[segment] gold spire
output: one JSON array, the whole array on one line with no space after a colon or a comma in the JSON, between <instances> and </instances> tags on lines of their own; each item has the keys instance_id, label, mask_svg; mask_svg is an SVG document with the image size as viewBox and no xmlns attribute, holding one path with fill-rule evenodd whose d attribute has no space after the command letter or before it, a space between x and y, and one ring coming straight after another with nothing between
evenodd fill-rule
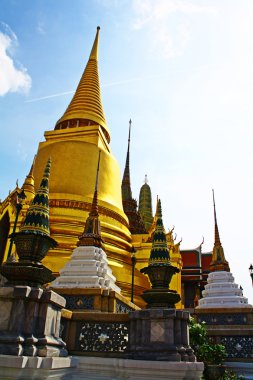
<instances>
[{"instance_id":1,"label":"gold spire","mask_svg":"<svg viewBox=\"0 0 253 380\"><path fill-rule=\"evenodd\" d=\"M217 221L216 210L214 194L214 190L212 190L213 194L213 202L214 212L215 232L215 238L212 256L212 260L210 264L210 271L230 271L228 262L226 261L223 248L220 239Z\"/></svg>"},{"instance_id":2,"label":"gold spire","mask_svg":"<svg viewBox=\"0 0 253 380\"><path fill-rule=\"evenodd\" d=\"M98 50L99 34L100 28L98 25L97 30L96 36L95 38L92 49L90 55L89 59L94 59L98 61Z\"/></svg>"},{"instance_id":3,"label":"gold spire","mask_svg":"<svg viewBox=\"0 0 253 380\"><path fill-rule=\"evenodd\" d=\"M149 230L149 234L152 240L152 236L155 230L156 223L158 218L158 205L159 201L158 203L159 199L157 194L156 209L152 224Z\"/></svg>"},{"instance_id":4,"label":"gold spire","mask_svg":"<svg viewBox=\"0 0 253 380\"><path fill-rule=\"evenodd\" d=\"M96 179L94 192L92 204L90 214L90 216L94 216L97 217L99 216L98 211L98 183L99 173L100 159L101 151L99 151L98 163L97 166Z\"/></svg>"},{"instance_id":5,"label":"gold spire","mask_svg":"<svg viewBox=\"0 0 253 380\"><path fill-rule=\"evenodd\" d=\"M25 193L28 198L27 200L29 201L33 199L35 194L34 183L34 176L33 172L35 160L36 156L34 156L34 159L32 164L28 175L27 175L23 185L22 188L25 192Z\"/></svg>"},{"instance_id":6,"label":"gold spire","mask_svg":"<svg viewBox=\"0 0 253 380\"><path fill-rule=\"evenodd\" d=\"M110 136L105 117L101 100L98 67L98 47L100 27L97 27L97 31L96 35L89 59L76 91L67 109L62 117L57 121L55 129L62 129L70 127L85 126L89 126L95 123L100 125L109 144L110 141Z\"/></svg>"},{"instance_id":7,"label":"gold spire","mask_svg":"<svg viewBox=\"0 0 253 380\"><path fill-rule=\"evenodd\" d=\"M79 237L79 241L77 242L77 246L93 246L101 248L102 247L104 242L101 235L101 230L98 209L98 199L97 195L98 191L98 181L99 173L100 157L101 151L99 151L98 163L97 168L95 187L94 192L93 199L90 212L85 224L85 226L83 234Z\"/></svg>"},{"instance_id":8,"label":"gold spire","mask_svg":"<svg viewBox=\"0 0 253 380\"><path fill-rule=\"evenodd\" d=\"M216 210L214 194L214 190L212 190L213 194L213 200L214 214L215 230L215 239L214 246L221 246L221 243L219 233L217 221Z\"/></svg>"},{"instance_id":9,"label":"gold spire","mask_svg":"<svg viewBox=\"0 0 253 380\"><path fill-rule=\"evenodd\" d=\"M123 176L122 181L122 186L121 184L122 192L122 198L123 202L126 201L132 200L132 194L130 180L130 158L129 160L130 152L130 146L131 134L131 130L132 122L130 118L129 122L129 126L128 145L127 154L126 158L126 162ZM124 202L123 205L124 207Z\"/></svg>"}]
</instances>

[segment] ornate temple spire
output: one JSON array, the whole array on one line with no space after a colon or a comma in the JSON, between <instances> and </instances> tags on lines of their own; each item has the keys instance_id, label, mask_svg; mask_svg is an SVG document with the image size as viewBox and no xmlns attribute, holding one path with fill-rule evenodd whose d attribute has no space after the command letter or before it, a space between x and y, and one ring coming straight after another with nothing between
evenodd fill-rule
<instances>
[{"instance_id":1,"label":"ornate temple spire","mask_svg":"<svg viewBox=\"0 0 253 380\"><path fill-rule=\"evenodd\" d=\"M95 187L94 192L93 199L90 212L85 224L85 226L83 234L79 237L79 242L78 240L77 246L92 246L101 248L102 247L104 242L101 235L101 228L99 219L98 206L98 183L99 173L100 157L101 151L99 151L98 163L97 168Z\"/></svg>"},{"instance_id":2,"label":"ornate temple spire","mask_svg":"<svg viewBox=\"0 0 253 380\"><path fill-rule=\"evenodd\" d=\"M158 199L157 206L157 217L155 229L153 236L153 240L151 252L150 254L149 265L157 265L162 264L162 265L166 264L170 265L170 256L167 242L166 235L163 224L162 216L161 201L162 200Z\"/></svg>"},{"instance_id":3,"label":"ornate temple spire","mask_svg":"<svg viewBox=\"0 0 253 380\"><path fill-rule=\"evenodd\" d=\"M19 258L19 262L7 260L5 264L1 268L1 273L7 278L10 285L22 285L34 287L39 287L54 280L56 278L52 275L52 271L44 266L41 261L46 255L49 249L57 247L57 243L54 239L50 237L49 216L49 179L50 175L51 159L49 158L47 162L41 182L33 200L29 207L23 224L18 233L14 232L9 236L14 242L16 247L16 251Z\"/></svg>"},{"instance_id":4,"label":"ornate temple spire","mask_svg":"<svg viewBox=\"0 0 253 380\"><path fill-rule=\"evenodd\" d=\"M122 182L122 199L123 201L132 199L132 194L130 180L130 146L131 132L131 128L132 122L130 118L129 123L129 128L128 143L128 147L127 151L125 167Z\"/></svg>"},{"instance_id":5,"label":"ornate temple spire","mask_svg":"<svg viewBox=\"0 0 253 380\"><path fill-rule=\"evenodd\" d=\"M212 190L213 194L213 200L214 214L215 234L214 244L211 263L210 264L210 271L230 271L228 262L226 261L223 248L220 239L217 221L216 210L215 200L214 195L214 190Z\"/></svg>"},{"instance_id":6,"label":"ornate temple spire","mask_svg":"<svg viewBox=\"0 0 253 380\"><path fill-rule=\"evenodd\" d=\"M75 93L63 116L57 121L55 129L61 129L74 127L89 126L94 124L98 124L101 126L108 143L110 142L110 135L103 109L100 91L100 87L98 67L98 48L100 27L97 27L97 32L87 65L82 76Z\"/></svg>"},{"instance_id":7,"label":"ornate temple spire","mask_svg":"<svg viewBox=\"0 0 253 380\"><path fill-rule=\"evenodd\" d=\"M38 189L34 198L28 210L23 224L20 229L20 232L40 234L43 235L50 236L49 215L49 198L48 200L49 192L49 179L50 175L51 159L49 158L46 165L39 189Z\"/></svg>"},{"instance_id":8,"label":"ornate temple spire","mask_svg":"<svg viewBox=\"0 0 253 380\"><path fill-rule=\"evenodd\" d=\"M155 214L153 218L152 224L149 230L149 234L151 238L151 242L152 240L152 236L155 230L157 220L158 216L158 203L159 199L157 194L156 209Z\"/></svg>"},{"instance_id":9,"label":"ornate temple spire","mask_svg":"<svg viewBox=\"0 0 253 380\"><path fill-rule=\"evenodd\" d=\"M216 210L215 199L214 194L214 190L212 190L213 195L213 199L214 215L215 231L215 237L214 246L221 246L221 243L219 233L217 221Z\"/></svg>"},{"instance_id":10,"label":"ornate temple spire","mask_svg":"<svg viewBox=\"0 0 253 380\"><path fill-rule=\"evenodd\" d=\"M143 292L142 297L147 303L147 308L175 308L175 304L180 301L180 295L175 291L170 289L170 283L173 275L180 271L177 267L172 265L170 261L170 255L162 218L161 202L158 198L157 207L157 219L155 229L153 236L152 248L150 254L149 262L148 266L141 269L140 272L148 275L152 288Z\"/></svg>"},{"instance_id":11,"label":"ornate temple spire","mask_svg":"<svg viewBox=\"0 0 253 380\"><path fill-rule=\"evenodd\" d=\"M28 201L32 200L35 194L34 183L34 176L33 172L35 160L36 156L35 156L29 172L28 175L27 175L23 185L22 188L24 191L28 199Z\"/></svg>"},{"instance_id":12,"label":"ornate temple spire","mask_svg":"<svg viewBox=\"0 0 253 380\"><path fill-rule=\"evenodd\" d=\"M146 230L149 231L151 227L153 222L152 207L152 198L150 186L149 187L148 182L147 175L145 175L145 182L141 188L140 190L139 199L139 212L145 225Z\"/></svg>"},{"instance_id":13,"label":"ornate temple spire","mask_svg":"<svg viewBox=\"0 0 253 380\"><path fill-rule=\"evenodd\" d=\"M145 234L146 232L145 226L137 209L137 201L131 197L132 195L130 179L130 148L131 130L132 122L130 118L129 124L128 147L127 151L126 162L123 176L121 188L122 192L122 199L123 207L124 211L128 218L129 222L129 229L132 234Z\"/></svg>"}]
</instances>

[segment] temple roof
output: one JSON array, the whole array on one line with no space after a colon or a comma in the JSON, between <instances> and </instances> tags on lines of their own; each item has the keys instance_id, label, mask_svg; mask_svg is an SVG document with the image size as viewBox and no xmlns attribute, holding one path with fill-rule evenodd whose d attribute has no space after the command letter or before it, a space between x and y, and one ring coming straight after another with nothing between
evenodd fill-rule
<instances>
[{"instance_id":1,"label":"temple roof","mask_svg":"<svg viewBox=\"0 0 253 380\"><path fill-rule=\"evenodd\" d=\"M86 125L99 124L103 130L108 143L110 142L110 136L103 109L100 91L100 87L98 67L98 47L100 27L97 27L97 32L87 65L82 76L75 93L63 116L57 121L55 129L60 129L63 122L77 121L76 125Z\"/></svg>"}]
</instances>

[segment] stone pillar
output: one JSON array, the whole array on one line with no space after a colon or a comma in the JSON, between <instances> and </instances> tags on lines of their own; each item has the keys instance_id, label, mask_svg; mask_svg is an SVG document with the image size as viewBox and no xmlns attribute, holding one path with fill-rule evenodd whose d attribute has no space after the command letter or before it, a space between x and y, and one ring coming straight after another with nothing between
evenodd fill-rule
<instances>
[{"instance_id":1,"label":"stone pillar","mask_svg":"<svg viewBox=\"0 0 253 380\"><path fill-rule=\"evenodd\" d=\"M174 309L157 309L149 309L131 312L129 314L130 321L129 342L129 358L139 360L178 361L188 361L192 362L196 361L195 357L189 345L188 325L189 313L185 311L181 311Z\"/></svg>"},{"instance_id":2,"label":"stone pillar","mask_svg":"<svg viewBox=\"0 0 253 380\"><path fill-rule=\"evenodd\" d=\"M65 343L59 338L61 310L65 305L65 299L54 292L40 288L32 288L28 286L16 286L14 287L6 287L0 288L0 354L22 356L31 356L52 357L67 356L67 352L65 348Z\"/></svg>"}]
</instances>

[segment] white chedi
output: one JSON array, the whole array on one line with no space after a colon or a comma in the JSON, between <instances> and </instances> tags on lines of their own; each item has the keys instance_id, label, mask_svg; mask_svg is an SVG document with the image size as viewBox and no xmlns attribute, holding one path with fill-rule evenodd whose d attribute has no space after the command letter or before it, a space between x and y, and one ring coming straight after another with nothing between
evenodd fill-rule
<instances>
[{"instance_id":1,"label":"white chedi","mask_svg":"<svg viewBox=\"0 0 253 380\"><path fill-rule=\"evenodd\" d=\"M244 297L242 291L234 281L232 273L225 271L215 271L210 273L209 273L206 286L204 291L202 292L203 298L199 300L199 304L196 309L205 308L248 308L253 307L248 304L248 298Z\"/></svg>"},{"instance_id":2,"label":"white chedi","mask_svg":"<svg viewBox=\"0 0 253 380\"><path fill-rule=\"evenodd\" d=\"M116 280L115 276L112 273L112 271L108 264L107 254L102 250L104 249L93 246L79 246L74 249L70 260L60 272L60 276L56 280L52 282L52 288L98 288L114 290L118 293L121 292L120 288L115 284Z\"/></svg>"}]
</instances>

